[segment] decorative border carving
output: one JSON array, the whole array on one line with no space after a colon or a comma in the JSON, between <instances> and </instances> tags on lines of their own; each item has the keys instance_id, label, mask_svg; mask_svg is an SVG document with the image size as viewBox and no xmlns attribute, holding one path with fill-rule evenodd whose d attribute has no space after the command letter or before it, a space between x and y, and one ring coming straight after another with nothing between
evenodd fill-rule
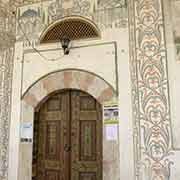
<instances>
[{"instance_id":1,"label":"decorative border carving","mask_svg":"<svg viewBox=\"0 0 180 180\"><path fill-rule=\"evenodd\" d=\"M0 178L1 180L5 180L7 179L8 169L8 154L9 148L8 150L9 144L9 128L10 124L9 119L10 121L11 103L11 88L13 64L14 48L10 48L10 47L0 52Z\"/></svg>"},{"instance_id":2,"label":"decorative border carving","mask_svg":"<svg viewBox=\"0 0 180 180\"><path fill-rule=\"evenodd\" d=\"M15 19L14 19L12 14L10 14L10 10L6 8L6 7L10 8L8 2L1 2L0 9L0 179L3 180L7 180L8 172L8 165L9 143L9 129L10 123L11 101L11 93L12 79L13 63L14 54L15 32Z\"/></svg>"},{"instance_id":3,"label":"decorative border carving","mask_svg":"<svg viewBox=\"0 0 180 180\"><path fill-rule=\"evenodd\" d=\"M134 143L136 179L148 179L153 180L157 179L168 180L170 177L170 163L169 156L171 153L171 132L170 127L171 123L170 116L170 110L168 76L166 48L163 23L162 0L136 0L138 1L131 0L129 4L129 18L130 40L131 73L132 81L133 117L134 117Z\"/></svg>"},{"instance_id":4,"label":"decorative border carving","mask_svg":"<svg viewBox=\"0 0 180 180\"><path fill-rule=\"evenodd\" d=\"M44 29L55 22L66 17L77 16L82 17L94 22L98 27L98 28L102 30L110 28L126 28L128 23L127 18L127 10L125 0L120 1L114 0L102 2L97 0L98 1L82 0L76 0L72 1L67 1L69 2L61 1L52 1L33 4L28 6L28 8L21 7L17 8L17 35L16 37L18 41L24 41L24 46L28 48L30 46L36 46L39 42L39 37L42 33ZM65 4L69 4L67 9ZM105 3L103 8L102 3Z\"/></svg>"}]
</instances>

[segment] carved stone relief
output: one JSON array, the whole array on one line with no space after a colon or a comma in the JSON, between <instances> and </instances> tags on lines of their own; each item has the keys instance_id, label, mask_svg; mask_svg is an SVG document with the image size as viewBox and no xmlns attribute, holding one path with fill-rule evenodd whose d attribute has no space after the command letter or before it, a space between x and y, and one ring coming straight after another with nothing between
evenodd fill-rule
<instances>
[{"instance_id":1,"label":"carved stone relief","mask_svg":"<svg viewBox=\"0 0 180 180\"><path fill-rule=\"evenodd\" d=\"M40 8L41 7L36 7L38 8L29 8L28 10L24 11L21 13L19 8L18 10L18 18L17 33L17 37L18 41L27 41L27 38L31 40L38 40L40 32L45 28L45 26L43 22L44 14L41 14L42 12Z\"/></svg>"},{"instance_id":2,"label":"carved stone relief","mask_svg":"<svg viewBox=\"0 0 180 180\"><path fill-rule=\"evenodd\" d=\"M11 99L11 87L12 75L13 65L14 47L15 38L14 34L15 30L13 27L15 21L14 20L11 14L9 14L9 9L4 8L9 6L10 5L6 2L1 2L0 9L0 179L3 180L7 180L8 160L8 154L9 132L9 127Z\"/></svg>"},{"instance_id":3,"label":"carved stone relief","mask_svg":"<svg viewBox=\"0 0 180 180\"><path fill-rule=\"evenodd\" d=\"M125 1L105 1L104 6L102 6L103 2L94 0L95 1L89 0L74 0L68 1L68 7L64 1L56 0L43 3L38 3L30 5L28 7L22 7L18 8L17 13L17 40L24 40L25 45L32 44L32 45L38 43L39 36L46 27L50 24L58 20L63 17L76 15L85 17L91 20L102 30L109 28L127 28L127 12L126 5ZM28 38L32 42L26 42Z\"/></svg>"},{"instance_id":4,"label":"carved stone relief","mask_svg":"<svg viewBox=\"0 0 180 180\"><path fill-rule=\"evenodd\" d=\"M171 132L170 127L171 123L170 114L170 108L168 84L167 63L166 48L163 25L162 0L141 0L133 1L129 4L129 9L131 9L129 23L130 21L130 33L131 63L132 87L133 101L134 131L134 144L136 171L136 179L143 180L158 180L156 179L166 180L170 180L170 168L171 162L169 157L171 154Z\"/></svg>"}]
</instances>

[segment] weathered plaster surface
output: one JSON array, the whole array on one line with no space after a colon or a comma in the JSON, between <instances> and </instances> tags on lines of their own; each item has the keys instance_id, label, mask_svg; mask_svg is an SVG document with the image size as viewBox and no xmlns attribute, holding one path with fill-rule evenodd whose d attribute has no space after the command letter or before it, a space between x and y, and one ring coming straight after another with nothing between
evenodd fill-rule
<instances>
[{"instance_id":1,"label":"weathered plaster surface","mask_svg":"<svg viewBox=\"0 0 180 180\"><path fill-rule=\"evenodd\" d=\"M37 53L33 51L26 50L24 53L23 74L23 85L22 89L23 93L36 81L40 78L52 72L58 71L64 69L79 69L88 71L102 77L116 89L116 68L115 70L117 58L116 57L117 50L115 49L115 45L114 40L101 42L100 40L96 40L92 41L85 41L80 44L74 41L69 56L63 56L63 52L56 43L56 47L51 47L47 45L36 47L39 49L43 56L48 57L49 60L43 58ZM71 75L67 75L67 80L71 78ZM125 33L121 32L121 36L125 36ZM78 84L78 81L74 81L74 84ZM59 60L51 61L52 58Z\"/></svg>"},{"instance_id":2,"label":"weathered plaster surface","mask_svg":"<svg viewBox=\"0 0 180 180\"><path fill-rule=\"evenodd\" d=\"M177 45L174 39L176 37L174 33L174 28L177 27L180 15L180 14L177 14L177 9L179 9L179 1L172 1L164 0L165 23L166 36L167 50L168 63L169 71L170 94L171 103L171 107L172 127L171 125L172 131L172 146L174 154L173 157L174 166L171 169L171 179L178 179L180 176L180 166L178 165L180 161L180 137L179 130L180 124L179 117L180 119L179 102L180 95L179 97L180 85L179 80L180 72L179 70L180 66L178 58L177 60L177 55L176 51ZM175 19L177 19L176 25L174 26L175 22ZM169 11L169 7L171 7L171 11ZM176 12L176 16L172 15Z\"/></svg>"}]
</instances>

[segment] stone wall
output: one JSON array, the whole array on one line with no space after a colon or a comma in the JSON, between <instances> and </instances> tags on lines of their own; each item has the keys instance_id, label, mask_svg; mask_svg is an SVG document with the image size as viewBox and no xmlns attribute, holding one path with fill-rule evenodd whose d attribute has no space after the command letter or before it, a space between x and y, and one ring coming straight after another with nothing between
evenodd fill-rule
<instances>
[{"instance_id":1,"label":"stone wall","mask_svg":"<svg viewBox=\"0 0 180 180\"><path fill-rule=\"evenodd\" d=\"M134 134L134 160L135 170L134 179L141 180L155 180L159 179L164 180L171 180L171 172L173 172L173 180L177 180L179 177L174 175L178 173L172 169L176 169L178 165L174 164L173 168L171 169L171 165L174 161L171 154L172 150L172 135L171 128L170 99L168 75L168 70L164 23L162 0L130 0L127 4L129 9L130 59L130 63L132 86L132 91ZM9 125L11 101L11 87L13 64L15 25L15 19L12 13L13 9L7 9L3 7L14 7L5 2L1 2L0 27L0 83L0 150L0 179L7 180L8 168L8 159ZM32 3L28 1L22 2L12 1L11 4L18 6L24 4ZM45 18L46 23L54 18L56 19L56 15L60 16L56 10L51 19ZM116 25L116 21L113 25L108 23L102 24L102 27L109 27ZM87 13L86 8L79 8L80 11ZM120 2L115 0L111 2L116 5ZM22 34L19 34L19 40L22 40ZM24 14L20 11L19 15L19 17ZM27 20L25 16L22 22ZM54 4L58 6L58 1ZM98 2L102 4L103 0ZM104 1L109 5L108 1ZM38 39L36 35L34 39ZM78 0L75 4L78 5ZM98 5L96 2L94 5ZM94 8L88 8L91 10ZM31 40L33 38L29 36Z\"/></svg>"}]
</instances>

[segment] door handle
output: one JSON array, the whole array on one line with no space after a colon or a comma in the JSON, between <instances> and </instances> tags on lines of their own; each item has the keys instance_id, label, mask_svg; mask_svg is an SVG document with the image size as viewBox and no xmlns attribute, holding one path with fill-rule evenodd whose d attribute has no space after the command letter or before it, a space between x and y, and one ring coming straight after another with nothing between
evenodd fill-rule
<instances>
[{"instance_id":1,"label":"door handle","mask_svg":"<svg viewBox=\"0 0 180 180\"><path fill-rule=\"evenodd\" d=\"M70 152L71 150L71 146L67 144L65 144L64 149L66 152Z\"/></svg>"}]
</instances>

